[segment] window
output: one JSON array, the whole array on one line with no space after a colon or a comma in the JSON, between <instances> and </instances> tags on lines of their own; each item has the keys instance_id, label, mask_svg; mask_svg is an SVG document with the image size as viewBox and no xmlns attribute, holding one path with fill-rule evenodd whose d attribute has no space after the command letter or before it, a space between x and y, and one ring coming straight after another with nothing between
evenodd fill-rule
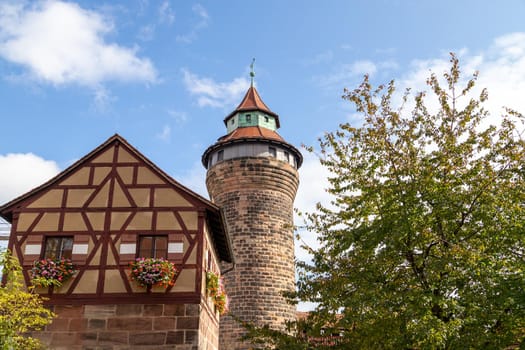
<instances>
[{"instance_id":1,"label":"window","mask_svg":"<svg viewBox=\"0 0 525 350\"><path fill-rule=\"evenodd\" d=\"M284 152L285 158L287 163L288 162L289 164L290 160L289 153L288 152Z\"/></svg>"},{"instance_id":2,"label":"window","mask_svg":"<svg viewBox=\"0 0 525 350\"><path fill-rule=\"evenodd\" d=\"M267 124L269 122L269 118L266 116L264 116L264 119Z\"/></svg>"},{"instance_id":3,"label":"window","mask_svg":"<svg viewBox=\"0 0 525 350\"><path fill-rule=\"evenodd\" d=\"M222 161L224 157L224 150L220 150L217 154L217 161Z\"/></svg>"},{"instance_id":4,"label":"window","mask_svg":"<svg viewBox=\"0 0 525 350\"><path fill-rule=\"evenodd\" d=\"M234 125L235 124L235 120L233 119L231 119L231 123L229 124Z\"/></svg>"},{"instance_id":5,"label":"window","mask_svg":"<svg viewBox=\"0 0 525 350\"><path fill-rule=\"evenodd\" d=\"M248 114L246 116L246 121L247 123L251 123L251 116L252 115Z\"/></svg>"},{"instance_id":6,"label":"window","mask_svg":"<svg viewBox=\"0 0 525 350\"><path fill-rule=\"evenodd\" d=\"M43 258L58 259L72 259L73 241L73 237L46 237Z\"/></svg>"},{"instance_id":7,"label":"window","mask_svg":"<svg viewBox=\"0 0 525 350\"><path fill-rule=\"evenodd\" d=\"M167 236L148 236L144 235L139 237L139 246L138 257L151 258L167 258L168 243Z\"/></svg>"},{"instance_id":8,"label":"window","mask_svg":"<svg viewBox=\"0 0 525 350\"><path fill-rule=\"evenodd\" d=\"M269 152L271 156L276 157L276 148L274 147L269 147Z\"/></svg>"}]
</instances>

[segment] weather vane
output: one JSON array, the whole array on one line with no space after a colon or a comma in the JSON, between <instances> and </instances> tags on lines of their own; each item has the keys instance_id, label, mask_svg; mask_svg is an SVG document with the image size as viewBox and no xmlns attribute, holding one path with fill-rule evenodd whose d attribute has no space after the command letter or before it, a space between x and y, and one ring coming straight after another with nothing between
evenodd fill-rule
<instances>
[{"instance_id":1,"label":"weather vane","mask_svg":"<svg viewBox=\"0 0 525 350\"><path fill-rule=\"evenodd\" d=\"M251 81L251 85L253 88L255 74L254 69L255 58L254 57L250 66L251 70L250 73Z\"/></svg>"}]
</instances>

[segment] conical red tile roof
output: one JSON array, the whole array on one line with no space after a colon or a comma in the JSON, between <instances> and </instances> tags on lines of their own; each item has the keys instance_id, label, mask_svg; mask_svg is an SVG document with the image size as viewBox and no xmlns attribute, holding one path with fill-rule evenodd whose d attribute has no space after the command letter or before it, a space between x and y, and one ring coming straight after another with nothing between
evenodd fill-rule
<instances>
[{"instance_id":1,"label":"conical red tile roof","mask_svg":"<svg viewBox=\"0 0 525 350\"><path fill-rule=\"evenodd\" d=\"M244 111L253 111L257 110L262 111L276 118L276 125L278 129L280 127L279 118L277 114L270 110L268 106L263 102L259 94L254 86L250 86L250 87L238 107L225 118L224 121L225 125L227 125L228 120L234 115L239 112Z\"/></svg>"}]
</instances>

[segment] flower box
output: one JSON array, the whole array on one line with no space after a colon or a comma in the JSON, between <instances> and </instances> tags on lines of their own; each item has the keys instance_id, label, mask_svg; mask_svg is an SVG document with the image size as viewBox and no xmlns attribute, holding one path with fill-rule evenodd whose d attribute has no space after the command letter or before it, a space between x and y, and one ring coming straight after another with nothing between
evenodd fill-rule
<instances>
[{"instance_id":1,"label":"flower box","mask_svg":"<svg viewBox=\"0 0 525 350\"><path fill-rule=\"evenodd\" d=\"M38 260L34 262L31 271L32 282L35 287L59 287L73 276L76 272L73 263L68 259L52 259L48 258L46 259Z\"/></svg>"},{"instance_id":2,"label":"flower box","mask_svg":"<svg viewBox=\"0 0 525 350\"><path fill-rule=\"evenodd\" d=\"M177 270L174 264L162 258L137 258L136 260L130 263L130 272L129 276L130 280L134 281L141 287L148 288L149 291L154 286L161 286L165 288L174 285L174 279L178 271Z\"/></svg>"}]
</instances>

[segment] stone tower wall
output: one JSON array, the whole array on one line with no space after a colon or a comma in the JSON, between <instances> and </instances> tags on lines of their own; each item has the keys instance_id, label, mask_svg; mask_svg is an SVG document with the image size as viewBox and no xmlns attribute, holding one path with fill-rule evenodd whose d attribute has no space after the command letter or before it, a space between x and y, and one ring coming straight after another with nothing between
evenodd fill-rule
<instances>
[{"instance_id":1,"label":"stone tower wall","mask_svg":"<svg viewBox=\"0 0 525 350\"><path fill-rule=\"evenodd\" d=\"M294 243L293 230L293 203L299 183L297 171L287 163L271 158L253 158L232 159L217 163L208 170L206 183L212 200L223 209L232 243L236 265L234 269L223 276L230 303L230 313L246 321L252 321L259 325L269 324L272 328L281 329L285 321L295 319L295 306L288 304L281 293L295 289ZM250 344L240 342L238 338L245 332L231 316L222 316L220 323L220 349L250 349Z\"/></svg>"}]
</instances>

